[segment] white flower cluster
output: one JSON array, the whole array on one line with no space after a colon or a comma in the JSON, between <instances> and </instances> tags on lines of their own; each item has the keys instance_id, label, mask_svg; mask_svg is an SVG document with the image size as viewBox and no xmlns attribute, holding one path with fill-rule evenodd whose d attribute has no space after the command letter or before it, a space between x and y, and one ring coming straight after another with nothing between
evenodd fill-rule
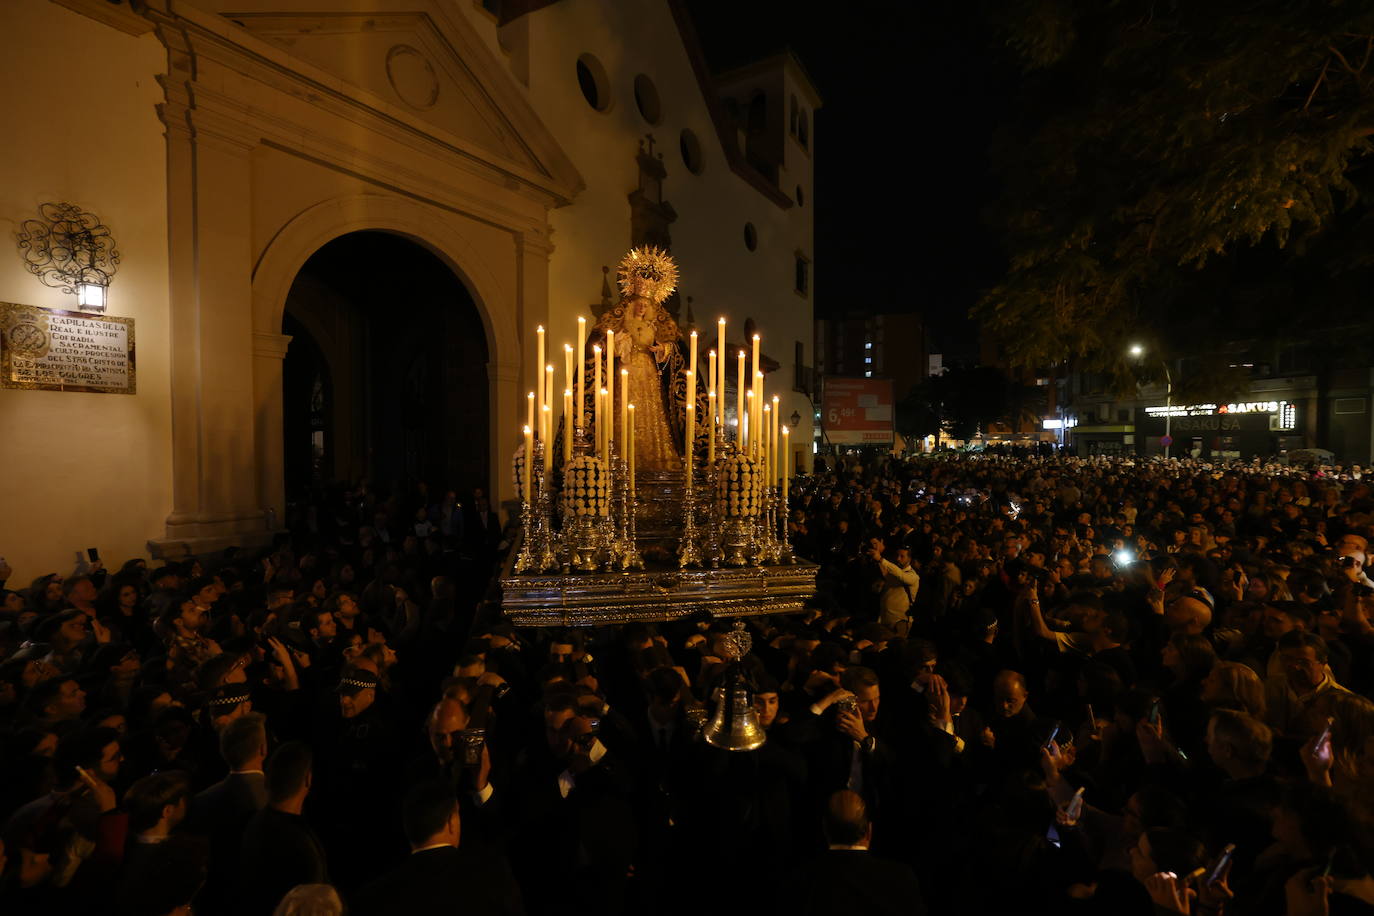
<instances>
[{"instance_id":1,"label":"white flower cluster","mask_svg":"<svg viewBox=\"0 0 1374 916\"><path fill-rule=\"evenodd\" d=\"M517 448L514 454L512 468L515 495L517 500L522 501L526 498L523 492L523 474L526 457L524 451L524 445L520 444Z\"/></svg>"},{"instance_id":2,"label":"white flower cluster","mask_svg":"<svg viewBox=\"0 0 1374 916\"><path fill-rule=\"evenodd\" d=\"M562 494L565 516L604 516L608 514L610 490L610 475L604 462L598 457L587 455L574 458L565 469L564 484Z\"/></svg>"},{"instance_id":3,"label":"white flower cluster","mask_svg":"<svg viewBox=\"0 0 1374 916\"><path fill-rule=\"evenodd\" d=\"M751 518L758 516L761 496L761 468L757 461L746 456L736 455L723 458L718 462L717 495L727 517Z\"/></svg>"}]
</instances>

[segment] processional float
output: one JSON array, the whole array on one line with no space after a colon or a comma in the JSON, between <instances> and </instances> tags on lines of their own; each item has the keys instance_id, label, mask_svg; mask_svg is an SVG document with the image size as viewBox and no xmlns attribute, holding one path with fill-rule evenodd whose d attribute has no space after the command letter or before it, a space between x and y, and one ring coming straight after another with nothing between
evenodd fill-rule
<instances>
[{"instance_id":1,"label":"processional float","mask_svg":"<svg viewBox=\"0 0 1374 916\"><path fill-rule=\"evenodd\" d=\"M792 471L790 429L780 420L777 395L768 398L760 362L760 335L738 348L731 416L725 318L717 322L717 347L708 351L704 384L698 366L698 331L685 335L662 304L677 286L677 267L666 252L651 247L632 249L619 266L620 301L605 310L588 333L586 318L578 318L575 344L565 345L562 410L555 414L555 366L547 360L546 330L538 327L535 388L527 396L527 420L513 464L520 509L520 544L502 573L503 612L516 625L575 626L678 619L691 616L734 617L797 612L814 593L817 565L794 555L787 534L788 481Z\"/></svg>"}]
</instances>

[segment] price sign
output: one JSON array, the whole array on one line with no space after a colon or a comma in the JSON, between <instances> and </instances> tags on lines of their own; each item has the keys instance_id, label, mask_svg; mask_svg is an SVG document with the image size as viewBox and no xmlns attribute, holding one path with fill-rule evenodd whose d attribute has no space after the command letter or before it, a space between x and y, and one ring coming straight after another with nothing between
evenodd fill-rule
<instances>
[{"instance_id":1,"label":"price sign","mask_svg":"<svg viewBox=\"0 0 1374 916\"><path fill-rule=\"evenodd\" d=\"M894 406L892 381L884 379L827 377L825 381L822 420L825 437L829 443L839 445L870 445L891 446L894 440L893 424Z\"/></svg>"}]
</instances>

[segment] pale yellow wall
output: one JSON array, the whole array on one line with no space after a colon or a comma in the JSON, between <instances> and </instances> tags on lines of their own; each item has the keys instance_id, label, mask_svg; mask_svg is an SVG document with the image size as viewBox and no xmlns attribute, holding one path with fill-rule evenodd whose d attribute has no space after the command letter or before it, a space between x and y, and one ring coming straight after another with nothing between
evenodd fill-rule
<instances>
[{"instance_id":1,"label":"pale yellow wall","mask_svg":"<svg viewBox=\"0 0 1374 916\"><path fill-rule=\"evenodd\" d=\"M155 107L162 94L153 77L164 69L164 49L150 34L136 39L44 0L5 0L0 18L5 53L0 56L0 112L4 112L6 139L0 146L0 300L74 310L74 297L44 286L24 269L13 240L17 223L48 201L69 201L97 213L111 229L123 258L110 290L110 314L136 321L138 393L132 396L0 389L0 554L12 565L18 585L52 570L70 574L75 551L96 545L110 564L146 554L146 540L160 535L171 505L165 149Z\"/></svg>"},{"instance_id":2,"label":"pale yellow wall","mask_svg":"<svg viewBox=\"0 0 1374 916\"><path fill-rule=\"evenodd\" d=\"M551 212L555 250L550 263L549 319L555 351L572 336L576 317L598 298L604 264L614 268L629 246L630 214L627 196L637 185L636 145L645 134L653 133L668 172L662 195L679 214L669 230L682 275L681 295L692 297L698 326L713 333L716 317L725 316L734 330L730 341L739 341L745 317L754 317L763 336L765 351L783 364L769 388L783 397L782 414L800 413L804 420L794 433L797 441L811 442L811 407L803 394L792 392L794 341L802 341L811 360L812 302L794 293L794 253L800 249L812 257L812 290L815 280L810 164L790 160L782 190L790 197L797 182L807 191L806 207L780 208L731 171L666 1L630 2L620 0L557 3L530 14L529 101L583 176L587 187L572 204ZM582 53L594 54L608 74L613 102L608 112L596 112L583 99L576 78L576 62ZM652 78L661 100L662 118L658 126L647 123L636 106L632 83L639 72ZM681 161L678 136L684 127L693 130L704 151L705 170L694 176ZM495 29L489 18L474 10L469 18L494 43ZM749 252L743 243L745 221L754 223L759 239L757 251Z\"/></svg>"}]
</instances>

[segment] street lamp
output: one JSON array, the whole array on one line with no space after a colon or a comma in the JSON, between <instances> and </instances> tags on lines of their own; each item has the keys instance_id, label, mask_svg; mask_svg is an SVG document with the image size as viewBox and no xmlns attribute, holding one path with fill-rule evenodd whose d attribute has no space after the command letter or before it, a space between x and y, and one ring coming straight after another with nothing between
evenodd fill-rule
<instances>
[{"instance_id":1,"label":"street lamp","mask_svg":"<svg viewBox=\"0 0 1374 916\"><path fill-rule=\"evenodd\" d=\"M1171 373L1168 361L1161 358L1160 362L1164 369L1166 377L1166 423L1164 457L1169 460L1172 442L1171 431L1172 383ZM1131 356L1138 358L1144 355L1145 349L1141 344L1134 344L1129 347L1129 352Z\"/></svg>"}]
</instances>

